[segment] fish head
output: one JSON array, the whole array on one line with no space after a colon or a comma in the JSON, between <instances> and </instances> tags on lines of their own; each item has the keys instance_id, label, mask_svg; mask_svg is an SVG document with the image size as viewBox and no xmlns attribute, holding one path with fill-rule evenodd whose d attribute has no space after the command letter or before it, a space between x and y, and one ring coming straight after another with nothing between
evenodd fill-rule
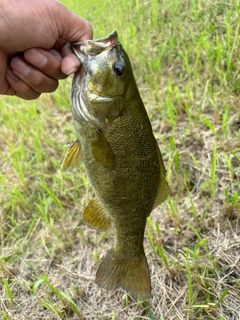
<instances>
[{"instance_id":1,"label":"fish head","mask_svg":"<svg viewBox=\"0 0 240 320\"><path fill-rule=\"evenodd\" d=\"M88 91L89 98L93 101L96 97L112 98L124 96L126 93L130 80L133 76L130 62L126 52L118 40L118 35L115 30L106 37L95 40L89 40L82 42L73 43L72 48L75 54L81 62L82 68L75 74L74 85Z\"/></svg>"}]
</instances>

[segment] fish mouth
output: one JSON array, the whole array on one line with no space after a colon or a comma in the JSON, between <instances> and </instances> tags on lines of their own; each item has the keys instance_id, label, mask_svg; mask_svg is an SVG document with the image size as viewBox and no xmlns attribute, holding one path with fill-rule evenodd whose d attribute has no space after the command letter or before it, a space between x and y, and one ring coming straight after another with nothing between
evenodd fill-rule
<instances>
[{"instance_id":1,"label":"fish mouth","mask_svg":"<svg viewBox=\"0 0 240 320\"><path fill-rule=\"evenodd\" d=\"M118 43L118 34L115 30L108 35L108 36L94 40L89 40L82 42L75 42L71 44L72 49L75 54L79 59L84 68L86 68L88 60L100 54L104 51L113 49Z\"/></svg>"}]
</instances>

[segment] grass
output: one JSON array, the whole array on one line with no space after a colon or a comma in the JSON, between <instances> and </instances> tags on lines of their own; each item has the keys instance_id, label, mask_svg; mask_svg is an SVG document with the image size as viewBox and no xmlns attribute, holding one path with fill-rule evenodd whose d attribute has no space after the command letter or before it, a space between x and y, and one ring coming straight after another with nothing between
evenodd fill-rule
<instances>
[{"instance_id":1,"label":"grass","mask_svg":"<svg viewBox=\"0 0 240 320\"><path fill-rule=\"evenodd\" d=\"M168 201L154 211L148 219L145 246L152 279L153 297L146 303L131 300L122 290L105 291L95 286L94 277L99 261L113 243L113 233L98 233L86 227L82 220L82 213L91 196L91 190L83 170L70 174L61 173L60 165L68 146L75 138L69 100L71 80L62 81L57 91L52 94L46 94L36 101L28 102L10 97L0 97L0 135L1 139L0 188L0 317L5 320L19 319L152 319L156 320L187 319L207 319L238 320L240 312L240 264L239 260L240 238L240 107L239 99L240 75L239 1L185 1L113 1L84 1L64 0L66 6L90 21L93 25L95 38L105 36L112 30L116 30L131 59L136 79L151 120L155 135L159 143L167 170L168 181L172 191Z\"/></svg>"}]
</instances>

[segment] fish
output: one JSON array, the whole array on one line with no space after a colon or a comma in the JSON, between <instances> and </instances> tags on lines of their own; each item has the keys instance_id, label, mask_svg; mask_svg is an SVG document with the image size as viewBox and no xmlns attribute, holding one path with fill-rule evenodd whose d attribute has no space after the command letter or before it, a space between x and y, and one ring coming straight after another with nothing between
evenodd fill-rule
<instances>
[{"instance_id":1,"label":"fish","mask_svg":"<svg viewBox=\"0 0 240 320\"><path fill-rule=\"evenodd\" d=\"M159 147L155 138L149 118L138 89L128 55L118 39L118 33L114 30L108 36L94 40L88 40L84 42L72 43L72 50L81 62L81 68L74 74L71 93L72 115L77 139L69 148L61 166L63 171L70 171L83 165L93 190L93 196L83 212L83 218L88 226L100 231L107 231L110 227L114 228L115 241L113 246L102 260L96 272L96 283L101 287L107 289L115 289L120 287L135 299L145 300L151 296L151 280L143 243L147 219L153 209L166 200L170 191L166 178L166 172Z\"/></svg>"}]
</instances>

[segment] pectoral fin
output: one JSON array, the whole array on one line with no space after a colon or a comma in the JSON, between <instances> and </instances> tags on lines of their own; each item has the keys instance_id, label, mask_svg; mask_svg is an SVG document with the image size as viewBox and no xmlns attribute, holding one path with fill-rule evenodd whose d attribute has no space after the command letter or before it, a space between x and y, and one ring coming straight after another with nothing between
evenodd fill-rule
<instances>
[{"instance_id":1,"label":"pectoral fin","mask_svg":"<svg viewBox=\"0 0 240 320\"><path fill-rule=\"evenodd\" d=\"M166 172L162 158L158 145L156 141L156 145L159 163L160 171L160 176L158 189L157 193L153 207L153 209L163 202L168 198L170 192L170 188L166 180Z\"/></svg>"},{"instance_id":2,"label":"pectoral fin","mask_svg":"<svg viewBox=\"0 0 240 320\"><path fill-rule=\"evenodd\" d=\"M84 213L83 215L84 219L89 226L93 228L101 231L105 231L109 228L111 221L109 217L107 215L96 197L93 197L90 201L85 209Z\"/></svg>"},{"instance_id":3,"label":"pectoral fin","mask_svg":"<svg viewBox=\"0 0 240 320\"><path fill-rule=\"evenodd\" d=\"M61 168L64 171L70 171L81 166L81 161L82 163L81 156L81 146L78 140L76 140L69 148L66 154L62 163Z\"/></svg>"},{"instance_id":4,"label":"pectoral fin","mask_svg":"<svg viewBox=\"0 0 240 320\"><path fill-rule=\"evenodd\" d=\"M113 168L115 164L115 156L109 143L102 133L100 132L99 131L97 141L92 143L92 153L94 157L94 159L104 167Z\"/></svg>"}]
</instances>

